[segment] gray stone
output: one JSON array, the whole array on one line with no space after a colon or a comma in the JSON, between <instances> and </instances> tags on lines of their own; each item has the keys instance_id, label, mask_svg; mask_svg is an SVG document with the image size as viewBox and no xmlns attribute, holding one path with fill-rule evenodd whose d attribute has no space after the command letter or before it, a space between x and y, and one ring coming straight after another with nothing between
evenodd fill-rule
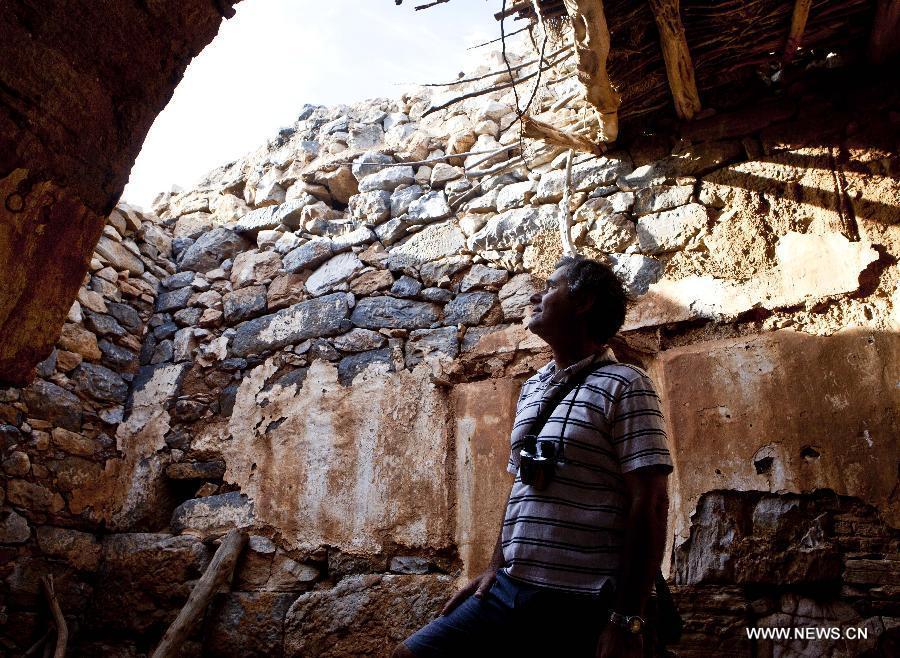
<instances>
[{"instance_id":1,"label":"gray stone","mask_svg":"<svg viewBox=\"0 0 900 658\"><path fill-rule=\"evenodd\" d=\"M665 174L656 170L654 163L639 166L631 172L621 176L616 181L617 186L624 191L636 191L657 184L662 184L665 180Z\"/></svg>"},{"instance_id":2,"label":"gray stone","mask_svg":"<svg viewBox=\"0 0 900 658\"><path fill-rule=\"evenodd\" d=\"M464 207L467 212L474 213L482 213L495 212L497 209L497 202L500 191L499 189L493 189L480 196L475 197L466 203Z\"/></svg>"},{"instance_id":3,"label":"gray stone","mask_svg":"<svg viewBox=\"0 0 900 658\"><path fill-rule=\"evenodd\" d=\"M348 210L351 216L362 220L368 225L375 225L388 219L391 213L391 197L390 192L383 190L375 190L377 191L364 192L353 196L350 200Z\"/></svg>"},{"instance_id":4,"label":"gray stone","mask_svg":"<svg viewBox=\"0 0 900 658\"><path fill-rule=\"evenodd\" d=\"M466 247L465 237L453 220L426 227L403 241L389 251L387 266L393 271L406 269L413 270L424 263L456 255Z\"/></svg>"},{"instance_id":5,"label":"gray stone","mask_svg":"<svg viewBox=\"0 0 900 658\"><path fill-rule=\"evenodd\" d=\"M641 251L650 254L658 254L683 248L706 225L708 217L706 208L700 204L693 203L670 210L644 216L637 221L637 233Z\"/></svg>"},{"instance_id":6,"label":"gray stone","mask_svg":"<svg viewBox=\"0 0 900 658\"><path fill-rule=\"evenodd\" d=\"M294 273L299 272L305 269L311 269L316 267L330 258L333 254L333 247L330 239L322 238L316 238L298 247L287 254L283 260L283 269L289 273Z\"/></svg>"},{"instance_id":7,"label":"gray stone","mask_svg":"<svg viewBox=\"0 0 900 658\"><path fill-rule=\"evenodd\" d=\"M628 173L633 169L630 159L626 154L619 157L610 157L592 158L585 162L574 165L572 169L572 186L574 191L591 191L598 187L608 185L613 182L620 176ZM566 187L566 170L556 169L544 174L541 178L536 190L534 198L535 203L557 202L561 200Z\"/></svg>"},{"instance_id":8,"label":"gray stone","mask_svg":"<svg viewBox=\"0 0 900 658\"><path fill-rule=\"evenodd\" d=\"M444 187L447 183L463 177L464 173L463 169L443 162L439 162L434 165L431 173L430 184L433 189L439 189Z\"/></svg>"},{"instance_id":9,"label":"gray stone","mask_svg":"<svg viewBox=\"0 0 900 658\"><path fill-rule=\"evenodd\" d=\"M173 318L178 325L182 327L189 326L194 326L198 324L203 314L203 309L194 307L178 310L173 316Z\"/></svg>"},{"instance_id":10,"label":"gray stone","mask_svg":"<svg viewBox=\"0 0 900 658\"><path fill-rule=\"evenodd\" d=\"M447 304L444 310L445 314L444 322L449 325L462 324L472 326L479 324L488 312L499 299L495 293L479 291L475 292L463 293Z\"/></svg>"},{"instance_id":11,"label":"gray stone","mask_svg":"<svg viewBox=\"0 0 900 658\"><path fill-rule=\"evenodd\" d=\"M336 337L332 341L333 345L338 349L345 352L359 352L378 349L382 347L387 341L386 337L378 332L366 329L359 328L355 328L347 333Z\"/></svg>"},{"instance_id":12,"label":"gray stone","mask_svg":"<svg viewBox=\"0 0 900 658\"><path fill-rule=\"evenodd\" d=\"M100 336L107 336L109 335L119 337L126 335L125 329L112 317L108 315L84 309L84 322L86 327L92 332Z\"/></svg>"},{"instance_id":13,"label":"gray stone","mask_svg":"<svg viewBox=\"0 0 900 658\"><path fill-rule=\"evenodd\" d=\"M650 285L657 282L662 276L664 267L660 261L654 258L637 254L610 254L609 256L613 263L613 270L623 282L629 294L633 296L645 294L648 290Z\"/></svg>"},{"instance_id":14,"label":"gray stone","mask_svg":"<svg viewBox=\"0 0 900 658\"><path fill-rule=\"evenodd\" d=\"M31 530L26 519L14 511L11 510L7 512L0 512L0 544L21 544L27 542L31 536Z\"/></svg>"},{"instance_id":15,"label":"gray stone","mask_svg":"<svg viewBox=\"0 0 900 658\"><path fill-rule=\"evenodd\" d=\"M497 290L507 282L509 278L509 271L492 268L482 264L475 264L463 279L460 285L460 292L466 292L478 288L483 288L491 290Z\"/></svg>"},{"instance_id":16,"label":"gray stone","mask_svg":"<svg viewBox=\"0 0 900 658\"><path fill-rule=\"evenodd\" d=\"M121 243L113 240L102 234L95 248L95 252L104 258L117 270L126 270L135 277L139 277L144 273L145 269L143 261Z\"/></svg>"},{"instance_id":17,"label":"gray stone","mask_svg":"<svg viewBox=\"0 0 900 658\"><path fill-rule=\"evenodd\" d=\"M508 185L500 189L496 201L496 207L498 211L503 211L518 207L524 206L534 197L537 185L537 181L528 181Z\"/></svg>"},{"instance_id":18,"label":"gray stone","mask_svg":"<svg viewBox=\"0 0 900 658\"><path fill-rule=\"evenodd\" d=\"M335 253L348 250L356 246L360 246L375 241L376 235L371 228L365 226L361 226L353 230L336 236L332 240L332 245Z\"/></svg>"},{"instance_id":19,"label":"gray stone","mask_svg":"<svg viewBox=\"0 0 900 658\"><path fill-rule=\"evenodd\" d=\"M459 352L459 344L456 326L441 327L443 328L415 330L410 333L405 348L405 362L407 367L411 368L432 356L444 355L452 358L457 356Z\"/></svg>"},{"instance_id":20,"label":"gray stone","mask_svg":"<svg viewBox=\"0 0 900 658\"><path fill-rule=\"evenodd\" d=\"M424 300L443 304L451 300L454 295L450 290L434 287L422 289L419 295Z\"/></svg>"},{"instance_id":21,"label":"gray stone","mask_svg":"<svg viewBox=\"0 0 900 658\"><path fill-rule=\"evenodd\" d=\"M362 299L356 305L351 316L351 321L355 326L372 329L387 328L416 329L429 327L440 319L440 309L435 304L381 296Z\"/></svg>"},{"instance_id":22,"label":"gray stone","mask_svg":"<svg viewBox=\"0 0 900 658\"><path fill-rule=\"evenodd\" d=\"M104 365L119 371L133 371L138 367L139 361L138 354L126 348L120 346L105 339L99 341L99 348L103 354L102 361Z\"/></svg>"},{"instance_id":23,"label":"gray stone","mask_svg":"<svg viewBox=\"0 0 900 658\"><path fill-rule=\"evenodd\" d=\"M138 333L143 324L139 313L132 307L126 304L114 302L107 302L107 313L114 318L131 333Z\"/></svg>"},{"instance_id":24,"label":"gray stone","mask_svg":"<svg viewBox=\"0 0 900 658\"><path fill-rule=\"evenodd\" d=\"M253 503L244 495L239 492L228 493L187 500L174 510L170 525L173 532L180 534L191 534L205 541L223 535L233 528L246 528L252 525L254 521Z\"/></svg>"},{"instance_id":25,"label":"gray stone","mask_svg":"<svg viewBox=\"0 0 900 658\"><path fill-rule=\"evenodd\" d=\"M53 383L38 379L23 391L23 397L30 416L47 420L58 426L75 431L81 429L81 403L77 396Z\"/></svg>"},{"instance_id":26,"label":"gray stone","mask_svg":"<svg viewBox=\"0 0 900 658\"><path fill-rule=\"evenodd\" d=\"M556 205L543 205L541 206L510 210L499 214L489 220L483 228L468 239L468 248L473 251L503 250L519 245L528 244L540 232L546 230L558 230L560 211Z\"/></svg>"},{"instance_id":27,"label":"gray stone","mask_svg":"<svg viewBox=\"0 0 900 658\"><path fill-rule=\"evenodd\" d=\"M190 286L196 275L196 273L192 271L183 271L169 276L162 280L162 284L168 289L173 290Z\"/></svg>"},{"instance_id":28,"label":"gray stone","mask_svg":"<svg viewBox=\"0 0 900 658\"><path fill-rule=\"evenodd\" d=\"M429 572L430 564L430 560L427 558L412 556L398 556L391 559L389 565L389 569L392 573L401 574L408 574L412 575L419 574L425 574Z\"/></svg>"},{"instance_id":29,"label":"gray stone","mask_svg":"<svg viewBox=\"0 0 900 658\"><path fill-rule=\"evenodd\" d=\"M175 335L172 342L173 346L173 361L178 362L191 361L193 358L198 345L193 327L188 327L179 330Z\"/></svg>"},{"instance_id":30,"label":"gray stone","mask_svg":"<svg viewBox=\"0 0 900 658\"><path fill-rule=\"evenodd\" d=\"M258 316L266 312L267 308L267 291L266 286L256 285L243 288L226 294L223 298L223 314L226 324L232 324Z\"/></svg>"},{"instance_id":31,"label":"gray stone","mask_svg":"<svg viewBox=\"0 0 900 658\"><path fill-rule=\"evenodd\" d=\"M438 221L447 217L452 213L452 211L443 193L438 191L434 191L426 194L412 202L407 211L407 220L413 224L420 224Z\"/></svg>"},{"instance_id":32,"label":"gray stone","mask_svg":"<svg viewBox=\"0 0 900 658\"><path fill-rule=\"evenodd\" d=\"M283 256L287 254L299 246L302 239L293 233L287 232L282 234L275 244L274 249L277 253Z\"/></svg>"},{"instance_id":33,"label":"gray stone","mask_svg":"<svg viewBox=\"0 0 900 658\"><path fill-rule=\"evenodd\" d=\"M472 256L452 256L438 260L426 263L420 267L419 273L421 281L427 286L437 287L449 284L453 276L470 265L472 261Z\"/></svg>"},{"instance_id":34,"label":"gray stone","mask_svg":"<svg viewBox=\"0 0 900 658\"><path fill-rule=\"evenodd\" d=\"M391 197L391 206L390 211L392 217L396 218L406 214L411 204L424 195L424 189L419 185L410 185L410 186L394 191Z\"/></svg>"},{"instance_id":35,"label":"gray stone","mask_svg":"<svg viewBox=\"0 0 900 658\"><path fill-rule=\"evenodd\" d=\"M338 364L338 380L341 385L345 386L349 386L355 377L373 363L379 363L388 365L388 371L393 371L393 357L391 348L385 348L377 350L362 352L348 356L340 360Z\"/></svg>"},{"instance_id":36,"label":"gray stone","mask_svg":"<svg viewBox=\"0 0 900 658\"><path fill-rule=\"evenodd\" d=\"M128 386L118 374L103 366L89 363L82 363L75 370L71 376L71 380L80 394L87 395L98 400L114 402L123 402L127 399L128 391Z\"/></svg>"},{"instance_id":37,"label":"gray stone","mask_svg":"<svg viewBox=\"0 0 900 658\"><path fill-rule=\"evenodd\" d=\"M687 204L691 200L694 190L692 185L681 185L677 186L652 186L635 191L633 213L638 216L666 210Z\"/></svg>"},{"instance_id":38,"label":"gray stone","mask_svg":"<svg viewBox=\"0 0 900 658\"><path fill-rule=\"evenodd\" d=\"M602 252L623 252L636 242L637 236L637 230L634 222L622 213L596 217L589 225L584 239Z\"/></svg>"},{"instance_id":39,"label":"gray stone","mask_svg":"<svg viewBox=\"0 0 900 658\"><path fill-rule=\"evenodd\" d=\"M299 303L275 313L240 324L229 344L229 355L241 357L275 350L290 344L299 343L307 339L333 335L345 332L351 327L347 319L349 311L346 294L337 293Z\"/></svg>"},{"instance_id":40,"label":"gray stone","mask_svg":"<svg viewBox=\"0 0 900 658\"><path fill-rule=\"evenodd\" d=\"M179 327L175 322L168 321L160 325L154 329L154 336L159 340L164 340L173 336L178 331Z\"/></svg>"},{"instance_id":41,"label":"gray stone","mask_svg":"<svg viewBox=\"0 0 900 658\"><path fill-rule=\"evenodd\" d=\"M181 270L190 270L203 273L214 269L221 265L224 261L249 248L250 244L235 232L222 227L218 227L202 235L187 249L179 256L178 265Z\"/></svg>"},{"instance_id":42,"label":"gray stone","mask_svg":"<svg viewBox=\"0 0 900 658\"><path fill-rule=\"evenodd\" d=\"M422 283L415 279L406 275L404 275L397 279L391 288L390 293L398 297L415 297L422 289Z\"/></svg>"},{"instance_id":43,"label":"gray stone","mask_svg":"<svg viewBox=\"0 0 900 658\"><path fill-rule=\"evenodd\" d=\"M389 246L393 244L404 236L409 225L401 219L394 218L384 223L375 228L375 233L377 237L385 246Z\"/></svg>"},{"instance_id":44,"label":"gray stone","mask_svg":"<svg viewBox=\"0 0 900 658\"><path fill-rule=\"evenodd\" d=\"M384 138L384 130L380 124L363 124L351 126L349 132L349 148L356 149L370 148L380 145Z\"/></svg>"},{"instance_id":45,"label":"gray stone","mask_svg":"<svg viewBox=\"0 0 900 658\"><path fill-rule=\"evenodd\" d=\"M226 466L224 460L213 460L211 461L189 462L182 462L170 464L166 467L165 471L166 477L172 480L218 480L225 476Z\"/></svg>"},{"instance_id":46,"label":"gray stone","mask_svg":"<svg viewBox=\"0 0 900 658\"><path fill-rule=\"evenodd\" d=\"M414 181L414 173L411 166L388 166L375 173L370 174L359 180L359 191L362 193L378 190L386 190L392 193L399 185L411 185Z\"/></svg>"},{"instance_id":47,"label":"gray stone","mask_svg":"<svg viewBox=\"0 0 900 658\"><path fill-rule=\"evenodd\" d=\"M330 291L342 284L346 285L348 280L357 272L363 269L364 265L354 252L338 254L323 264L306 280L305 287L310 294L317 296Z\"/></svg>"},{"instance_id":48,"label":"gray stone","mask_svg":"<svg viewBox=\"0 0 900 658\"><path fill-rule=\"evenodd\" d=\"M367 176L382 170L383 168L376 165L390 164L394 162L394 158L389 155L376 151L368 151L354 161L351 170L354 176L359 180Z\"/></svg>"}]
</instances>

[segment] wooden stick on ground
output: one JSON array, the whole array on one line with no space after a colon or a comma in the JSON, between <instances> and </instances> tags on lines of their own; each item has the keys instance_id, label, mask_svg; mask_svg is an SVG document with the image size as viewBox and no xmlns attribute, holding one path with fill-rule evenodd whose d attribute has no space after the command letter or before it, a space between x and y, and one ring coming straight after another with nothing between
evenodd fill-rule
<instances>
[{"instance_id":1,"label":"wooden stick on ground","mask_svg":"<svg viewBox=\"0 0 900 658\"><path fill-rule=\"evenodd\" d=\"M571 237L572 218L571 205L572 179L572 166L574 155L574 149L569 149L566 162L566 185L561 204L562 216L560 222L560 227L562 243L563 255L568 256L574 256L576 252Z\"/></svg>"},{"instance_id":2,"label":"wooden stick on ground","mask_svg":"<svg viewBox=\"0 0 900 658\"><path fill-rule=\"evenodd\" d=\"M54 658L65 658L68 637L68 628L61 608L55 593L54 584L52 575L41 576L41 582L53 615L57 631L57 637Z\"/></svg>"},{"instance_id":3,"label":"wooden stick on ground","mask_svg":"<svg viewBox=\"0 0 900 658\"><path fill-rule=\"evenodd\" d=\"M692 61L680 16L680 0L649 0L659 32L662 51L667 71L667 75L676 111L679 117L687 120L691 119L701 108Z\"/></svg>"},{"instance_id":4,"label":"wooden stick on ground","mask_svg":"<svg viewBox=\"0 0 900 658\"><path fill-rule=\"evenodd\" d=\"M618 110L620 103L620 96L612 87L607 70L607 59L610 47L610 38L602 0L564 0L565 8L572 22L574 35L578 77L585 87L587 101L599 111L600 118L599 142L614 142L618 133Z\"/></svg>"},{"instance_id":5,"label":"wooden stick on ground","mask_svg":"<svg viewBox=\"0 0 900 658\"><path fill-rule=\"evenodd\" d=\"M808 18L812 0L795 0L790 29L782 54L782 62L786 64L791 62L801 44L803 34L805 30Z\"/></svg>"},{"instance_id":6,"label":"wooden stick on ground","mask_svg":"<svg viewBox=\"0 0 900 658\"><path fill-rule=\"evenodd\" d=\"M523 119L523 131L525 136L534 139L540 139L550 144L600 156L606 152L606 145L602 143L596 143L588 137L561 131L550 125L526 115Z\"/></svg>"},{"instance_id":7,"label":"wooden stick on ground","mask_svg":"<svg viewBox=\"0 0 900 658\"><path fill-rule=\"evenodd\" d=\"M213 596L220 586L230 578L238 559L247 541L247 534L237 529L233 529L226 534L214 556L200 580L196 584L184 606L175 620L167 630L159 645L152 655L152 658L169 658L175 655L205 610Z\"/></svg>"}]
</instances>

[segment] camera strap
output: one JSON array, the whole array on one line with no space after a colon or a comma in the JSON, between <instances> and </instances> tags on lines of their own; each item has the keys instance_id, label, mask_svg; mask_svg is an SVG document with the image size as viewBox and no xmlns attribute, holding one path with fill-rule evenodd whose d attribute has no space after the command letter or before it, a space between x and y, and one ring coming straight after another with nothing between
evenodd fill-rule
<instances>
[{"instance_id":1,"label":"camera strap","mask_svg":"<svg viewBox=\"0 0 900 658\"><path fill-rule=\"evenodd\" d=\"M558 406L572 390L576 389L584 383L589 375L595 372L599 368L616 362L604 360L589 365L560 385L551 397L546 400L541 410L530 425L524 435L539 436L547 422ZM565 423L560 435L558 448L562 447L563 438ZM571 405L566 416L566 422L571 411Z\"/></svg>"}]
</instances>

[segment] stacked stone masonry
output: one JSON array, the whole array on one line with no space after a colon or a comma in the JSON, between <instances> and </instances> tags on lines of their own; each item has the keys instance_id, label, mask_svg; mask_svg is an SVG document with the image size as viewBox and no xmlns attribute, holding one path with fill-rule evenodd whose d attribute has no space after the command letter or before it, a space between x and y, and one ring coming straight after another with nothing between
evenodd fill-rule
<instances>
[{"instance_id":1,"label":"stacked stone masonry","mask_svg":"<svg viewBox=\"0 0 900 658\"><path fill-rule=\"evenodd\" d=\"M495 149L514 111L511 95L498 92L422 119L433 97L419 89L401 98L336 107L305 106L297 121L260 150L211 173L196 189L162 194L146 212L120 205L110 216L55 348L27 388L0 389L2 610L4 651L19 655L41 636L48 622L38 576L53 573L78 655L135 655L155 646L228 529L241 526L252 535L229 592L219 595L186 650L197 655L378 656L436 614L457 580L480 571L490 555L509 483L503 468L519 384L550 358L544 345L524 329L530 298L561 253L559 204L565 191L564 152L500 174L471 175L503 160L454 154ZM573 240L586 256L608 256L635 299L617 347L620 357L648 368L660 386L672 438L671 572L688 624L680 655L887 656L898 641L900 571L897 488L900 388L900 241L896 90L864 88L851 110L832 92L814 89L764 102L739 116L715 115L693 123L688 138L671 129L629 138L604 157L578 155L573 168ZM823 625L871 628L867 643L806 646L749 641L743 627Z\"/></svg>"}]
</instances>

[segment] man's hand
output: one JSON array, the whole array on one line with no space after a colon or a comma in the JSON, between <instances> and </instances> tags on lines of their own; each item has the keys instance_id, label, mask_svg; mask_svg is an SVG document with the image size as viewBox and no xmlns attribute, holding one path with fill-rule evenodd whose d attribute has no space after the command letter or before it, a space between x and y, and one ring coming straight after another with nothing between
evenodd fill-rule
<instances>
[{"instance_id":1,"label":"man's hand","mask_svg":"<svg viewBox=\"0 0 900 658\"><path fill-rule=\"evenodd\" d=\"M475 597L480 599L489 591L496 578L496 569L490 568L472 580L449 600L440 613L443 617L451 612L470 596L474 594Z\"/></svg>"},{"instance_id":2,"label":"man's hand","mask_svg":"<svg viewBox=\"0 0 900 658\"><path fill-rule=\"evenodd\" d=\"M607 624L600 636L596 653L596 658L641 658L643 654L643 637L639 634L632 634L623 629Z\"/></svg>"}]
</instances>

